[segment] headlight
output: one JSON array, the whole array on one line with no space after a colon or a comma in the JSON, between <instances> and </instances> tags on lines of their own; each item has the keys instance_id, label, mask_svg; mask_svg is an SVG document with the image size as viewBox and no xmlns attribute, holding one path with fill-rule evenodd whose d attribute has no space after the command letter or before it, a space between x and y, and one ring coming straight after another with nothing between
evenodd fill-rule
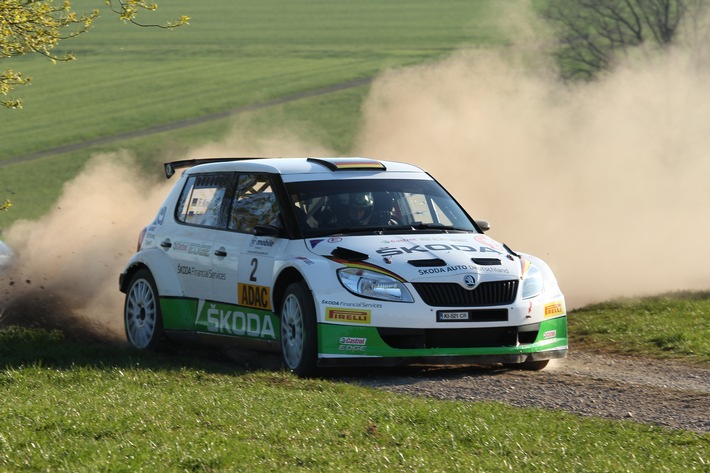
<instances>
[{"instance_id":1,"label":"headlight","mask_svg":"<svg viewBox=\"0 0 710 473\"><path fill-rule=\"evenodd\" d=\"M390 301L401 302L413 302L413 299L409 292L403 284L392 277L379 273L373 271L355 268L342 268L336 271L342 285L349 291L354 294L365 297Z\"/></svg>"},{"instance_id":2,"label":"headlight","mask_svg":"<svg viewBox=\"0 0 710 473\"><path fill-rule=\"evenodd\" d=\"M523 278L522 298L527 299L535 297L542 293L544 288L543 275L539 268L538 268L533 264L531 264Z\"/></svg>"}]
</instances>

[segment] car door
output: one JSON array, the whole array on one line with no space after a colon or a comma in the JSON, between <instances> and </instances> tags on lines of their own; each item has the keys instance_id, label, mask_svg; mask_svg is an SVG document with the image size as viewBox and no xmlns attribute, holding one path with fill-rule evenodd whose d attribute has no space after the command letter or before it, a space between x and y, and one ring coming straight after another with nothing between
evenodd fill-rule
<instances>
[{"instance_id":1,"label":"car door","mask_svg":"<svg viewBox=\"0 0 710 473\"><path fill-rule=\"evenodd\" d=\"M208 300L214 297L212 281L216 276L211 266L215 233L226 226L226 217L225 196L230 194L231 179L229 174L196 174L188 178L177 205L175 216L176 224L160 243L168 251L185 296L200 300Z\"/></svg>"},{"instance_id":2,"label":"car door","mask_svg":"<svg viewBox=\"0 0 710 473\"><path fill-rule=\"evenodd\" d=\"M225 320L221 333L270 340L276 340L277 321L273 318L272 295L274 256L287 241L277 235L283 225L277 200L268 174L240 174L237 179L227 224L227 230L219 233L215 238L212 265L214 270L226 277L213 280L213 292L216 301L237 307Z\"/></svg>"}]
</instances>

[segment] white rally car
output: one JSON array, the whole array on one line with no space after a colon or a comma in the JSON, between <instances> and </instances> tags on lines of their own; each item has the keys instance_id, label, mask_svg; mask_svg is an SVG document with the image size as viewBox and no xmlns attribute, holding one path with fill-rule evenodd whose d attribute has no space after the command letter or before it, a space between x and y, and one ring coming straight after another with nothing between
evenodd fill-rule
<instances>
[{"instance_id":1,"label":"white rally car","mask_svg":"<svg viewBox=\"0 0 710 473\"><path fill-rule=\"evenodd\" d=\"M285 368L301 376L312 376L319 367L353 365L417 363L502 363L529 369L543 369L550 359L566 356L568 344L565 301L551 270L541 259L514 251L484 234L487 223L473 220L435 179L420 168L407 164L358 158L306 158L234 159L176 161L165 165L168 178L180 167L189 167L177 181L152 222L140 235L138 249L120 276L120 290L126 294L124 316L128 341L138 349L154 348L166 342L194 341L280 351Z\"/></svg>"}]
</instances>

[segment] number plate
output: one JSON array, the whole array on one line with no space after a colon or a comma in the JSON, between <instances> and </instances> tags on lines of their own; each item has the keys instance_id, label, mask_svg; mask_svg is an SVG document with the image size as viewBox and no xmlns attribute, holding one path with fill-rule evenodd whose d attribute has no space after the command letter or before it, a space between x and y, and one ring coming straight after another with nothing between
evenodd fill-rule
<instances>
[{"instance_id":1,"label":"number plate","mask_svg":"<svg viewBox=\"0 0 710 473\"><path fill-rule=\"evenodd\" d=\"M470 311L439 311L437 314L437 322L455 322L470 321Z\"/></svg>"}]
</instances>

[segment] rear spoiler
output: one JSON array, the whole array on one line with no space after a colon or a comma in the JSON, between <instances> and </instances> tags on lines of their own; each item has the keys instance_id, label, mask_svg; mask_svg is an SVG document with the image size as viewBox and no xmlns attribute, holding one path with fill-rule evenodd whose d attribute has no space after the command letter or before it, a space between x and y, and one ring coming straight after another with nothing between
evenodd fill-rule
<instances>
[{"instance_id":1,"label":"rear spoiler","mask_svg":"<svg viewBox=\"0 0 710 473\"><path fill-rule=\"evenodd\" d=\"M164 170L166 179L170 179L175 174L177 169L191 167L202 164L245 160L260 159L255 157L234 157L230 158L227 157L223 158L202 158L176 161L164 163Z\"/></svg>"}]
</instances>

